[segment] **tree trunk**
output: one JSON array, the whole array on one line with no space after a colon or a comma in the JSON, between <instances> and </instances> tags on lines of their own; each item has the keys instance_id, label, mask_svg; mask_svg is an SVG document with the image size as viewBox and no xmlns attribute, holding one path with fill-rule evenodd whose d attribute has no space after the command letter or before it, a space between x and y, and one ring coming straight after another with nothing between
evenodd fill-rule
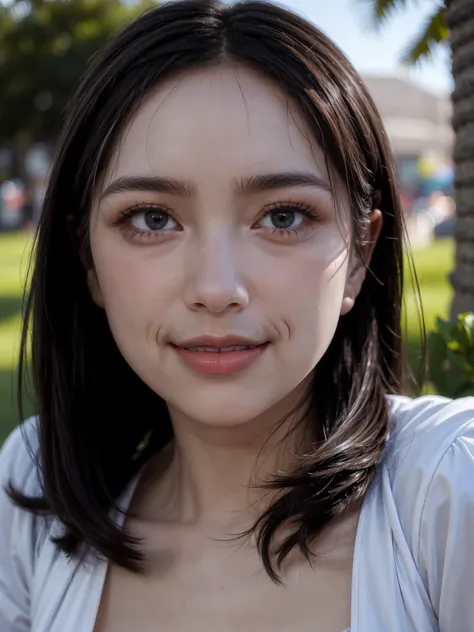
<instances>
[{"instance_id":1,"label":"tree trunk","mask_svg":"<svg viewBox=\"0 0 474 632\"><path fill-rule=\"evenodd\" d=\"M455 87L452 97L453 105L453 125L456 135L454 151L454 159L456 175L455 179L457 219L455 231L455 269L451 277L454 295L451 311L452 318L463 312L474 311L474 0L447 0L446 22L449 29L452 52L452 68Z\"/></svg>"}]
</instances>

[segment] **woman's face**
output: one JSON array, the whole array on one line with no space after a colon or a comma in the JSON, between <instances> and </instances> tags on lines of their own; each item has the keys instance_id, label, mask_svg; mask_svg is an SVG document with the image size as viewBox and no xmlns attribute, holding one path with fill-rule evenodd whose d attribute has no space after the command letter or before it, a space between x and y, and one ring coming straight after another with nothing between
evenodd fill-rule
<instances>
[{"instance_id":1,"label":"woman's face","mask_svg":"<svg viewBox=\"0 0 474 632\"><path fill-rule=\"evenodd\" d=\"M330 343L341 314L349 310L363 280L363 271L349 261L350 224L346 194L337 192L343 206L337 214L324 158L302 119L275 85L252 71L234 65L192 72L161 86L144 103L125 132L95 200L90 226L94 270L89 271L89 283L93 298L106 312L111 330L122 355L141 379L167 402L171 409L207 425L231 426L247 422L274 407L297 388L313 370Z\"/></svg>"}]
</instances>

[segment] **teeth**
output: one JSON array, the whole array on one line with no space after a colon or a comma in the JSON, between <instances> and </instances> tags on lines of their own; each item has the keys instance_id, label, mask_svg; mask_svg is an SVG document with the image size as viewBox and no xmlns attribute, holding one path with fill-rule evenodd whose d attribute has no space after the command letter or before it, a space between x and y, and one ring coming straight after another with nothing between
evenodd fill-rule
<instances>
[{"instance_id":1,"label":"teeth","mask_svg":"<svg viewBox=\"0 0 474 632\"><path fill-rule=\"evenodd\" d=\"M220 349L216 348L206 347L192 347L188 350L200 352L211 352L218 353Z\"/></svg>"},{"instance_id":2,"label":"teeth","mask_svg":"<svg viewBox=\"0 0 474 632\"><path fill-rule=\"evenodd\" d=\"M224 348L220 349L221 352L237 351L251 349L256 348L257 345L249 345L247 346L236 346Z\"/></svg>"},{"instance_id":3,"label":"teeth","mask_svg":"<svg viewBox=\"0 0 474 632\"><path fill-rule=\"evenodd\" d=\"M259 345L250 345L248 346L233 346L224 348L206 347L194 347L188 348L188 350L200 352L220 353L236 351L251 349L255 348Z\"/></svg>"}]
</instances>

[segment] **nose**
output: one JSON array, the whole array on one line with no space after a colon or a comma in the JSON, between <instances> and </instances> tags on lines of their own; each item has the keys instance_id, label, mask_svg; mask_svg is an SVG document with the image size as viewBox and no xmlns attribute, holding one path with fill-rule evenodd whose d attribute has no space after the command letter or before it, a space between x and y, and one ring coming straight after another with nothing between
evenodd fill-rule
<instances>
[{"instance_id":1,"label":"nose","mask_svg":"<svg viewBox=\"0 0 474 632\"><path fill-rule=\"evenodd\" d=\"M202 310L216 314L220 314L232 311L239 311L245 308L249 302L249 292L244 282L241 267L243 256L235 251L225 239L215 239L202 246L200 250L190 263L190 272L185 293L185 302L190 309L194 311Z\"/></svg>"}]
</instances>

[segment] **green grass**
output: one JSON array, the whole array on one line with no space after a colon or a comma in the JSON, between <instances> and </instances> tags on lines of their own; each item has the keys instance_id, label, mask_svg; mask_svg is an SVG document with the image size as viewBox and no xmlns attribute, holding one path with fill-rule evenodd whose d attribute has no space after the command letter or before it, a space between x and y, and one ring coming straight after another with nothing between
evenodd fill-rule
<instances>
[{"instance_id":1,"label":"green grass","mask_svg":"<svg viewBox=\"0 0 474 632\"><path fill-rule=\"evenodd\" d=\"M21 320L21 307L23 288L31 245L31 240L22 235L0 236L0 446L6 436L18 422L16 407L14 382L16 375L18 343ZM439 240L428 247L414 249L414 257L421 291L426 327L429 329L433 327L437 315L447 317L451 296L451 291L447 278L452 266L453 250L452 240ZM417 363L420 356L420 334L415 295L412 284L408 275L405 291L407 347L409 361L417 374Z\"/></svg>"},{"instance_id":2,"label":"green grass","mask_svg":"<svg viewBox=\"0 0 474 632\"><path fill-rule=\"evenodd\" d=\"M439 239L427 247L413 248L413 255L416 273L420 289L422 313L419 305L418 296L415 288L416 284L413 277L410 273L407 260L406 265L404 302L405 308L405 345L408 361L416 380L420 383L422 373L421 312L427 332L434 328L437 317L448 318L452 296L452 290L448 278L453 266L454 246L452 239ZM424 392L431 392L433 387L429 384L424 384ZM414 385L408 384L408 390L412 390ZM413 394L417 394L414 389Z\"/></svg>"},{"instance_id":3,"label":"green grass","mask_svg":"<svg viewBox=\"0 0 474 632\"><path fill-rule=\"evenodd\" d=\"M32 241L22 235L1 235L0 240L0 445L5 437L17 423L15 382L20 329L21 325L21 310L23 290Z\"/></svg>"},{"instance_id":4,"label":"green grass","mask_svg":"<svg viewBox=\"0 0 474 632\"><path fill-rule=\"evenodd\" d=\"M422 303L427 329L433 328L437 315L448 316L452 295L452 290L447 276L452 271L454 252L452 239L440 239L427 247L417 248L413 250L414 261L421 293ZM417 335L418 325L416 315L416 295L408 269L406 276L405 299L407 318L407 333L409 338Z\"/></svg>"}]
</instances>

